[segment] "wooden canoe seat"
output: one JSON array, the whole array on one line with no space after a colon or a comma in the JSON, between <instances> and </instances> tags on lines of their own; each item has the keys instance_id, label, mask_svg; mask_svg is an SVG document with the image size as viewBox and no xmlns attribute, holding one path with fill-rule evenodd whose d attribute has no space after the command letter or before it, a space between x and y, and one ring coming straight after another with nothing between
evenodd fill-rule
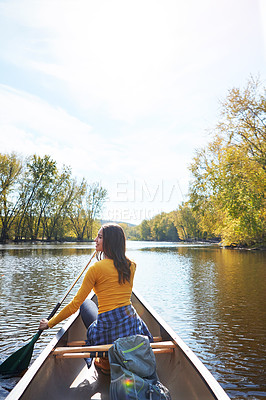
<instances>
[{"instance_id":1,"label":"wooden canoe seat","mask_svg":"<svg viewBox=\"0 0 266 400\"><path fill-rule=\"evenodd\" d=\"M108 351L113 344L106 344L108 345L86 346L80 346L58 347L53 350L52 354L58 358L85 358L100 357L108 357ZM176 345L171 341L164 341L160 342L155 342L150 344L155 354L159 354L172 353Z\"/></svg>"}]
</instances>

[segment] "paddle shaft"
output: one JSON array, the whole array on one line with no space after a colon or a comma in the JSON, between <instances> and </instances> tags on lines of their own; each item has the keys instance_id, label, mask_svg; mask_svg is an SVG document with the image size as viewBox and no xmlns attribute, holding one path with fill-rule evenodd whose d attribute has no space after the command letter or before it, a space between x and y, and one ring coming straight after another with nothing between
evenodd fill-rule
<instances>
[{"instance_id":1,"label":"paddle shaft","mask_svg":"<svg viewBox=\"0 0 266 400\"><path fill-rule=\"evenodd\" d=\"M52 311L49 315L47 319L48 320L50 320L56 313L68 295L76 284L87 268L94 257L96 253L96 251L94 251L87 264L80 273L70 287L63 297L60 302L58 302ZM39 329L38 332L38 337L40 336L43 331L44 330Z\"/></svg>"}]
</instances>

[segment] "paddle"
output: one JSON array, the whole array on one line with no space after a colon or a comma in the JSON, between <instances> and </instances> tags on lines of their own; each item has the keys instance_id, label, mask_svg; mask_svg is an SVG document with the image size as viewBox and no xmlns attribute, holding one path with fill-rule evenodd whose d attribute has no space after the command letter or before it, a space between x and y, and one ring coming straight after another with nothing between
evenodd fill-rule
<instances>
[{"instance_id":1,"label":"paddle","mask_svg":"<svg viewBox=\"0 0 266 400\"><path fill-rule=\"evenodd\" d=\"M9 377L13 376L17 376L24 372L28 367L32 356L34 344L38 339L43 331L39 329L37 333L33 337L29 343L25 345L10 356L0 365L0 374L4 375L8 375ZM87 268L97 251L94 251L86 266L80 273L71 286L60 302L59 301L50 314L47 319L51 319L55 314L65 299L73 288L84 272Z\"/></svg>"}]
</instances>

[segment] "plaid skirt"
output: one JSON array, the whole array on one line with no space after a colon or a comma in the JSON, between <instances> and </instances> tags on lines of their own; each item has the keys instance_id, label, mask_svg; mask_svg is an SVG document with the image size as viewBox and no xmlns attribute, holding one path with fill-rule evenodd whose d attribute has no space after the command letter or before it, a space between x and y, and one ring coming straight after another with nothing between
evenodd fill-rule
<instances>
[{"instance_id":1,"label":"plaid skirt","mask_svg":"<svg viewBox=\"0 0 266 400\"><path fill-rule=\"evenodd\" d=\"M87 339L86 344L89 345L110 344L114 343L115 340L119 338L138 334L147 336L150 342L153 342L153 338L147 327L145 323L138 315L136 311L132 305L120 307L110 311L99 314L96 321L93 322L89 327L87 331Z\"/></svg>"}]
</instances>

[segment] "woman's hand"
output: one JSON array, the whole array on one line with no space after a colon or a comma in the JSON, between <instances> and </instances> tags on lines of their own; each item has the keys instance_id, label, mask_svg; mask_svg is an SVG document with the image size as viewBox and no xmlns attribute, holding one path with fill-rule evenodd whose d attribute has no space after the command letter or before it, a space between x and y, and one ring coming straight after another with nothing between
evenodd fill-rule
<instances>
[{"instance_id":1,"label":"woman's hand","mask_svg":"<svg viewBox=\"0 0 266 400\"><path fill-rule=\"evenodd\" d=\"M39 328L41 330L45 330L49 328L48 324L48 320L47 319L43 319L40 321Z\"/></svg>"}]
</instances>

